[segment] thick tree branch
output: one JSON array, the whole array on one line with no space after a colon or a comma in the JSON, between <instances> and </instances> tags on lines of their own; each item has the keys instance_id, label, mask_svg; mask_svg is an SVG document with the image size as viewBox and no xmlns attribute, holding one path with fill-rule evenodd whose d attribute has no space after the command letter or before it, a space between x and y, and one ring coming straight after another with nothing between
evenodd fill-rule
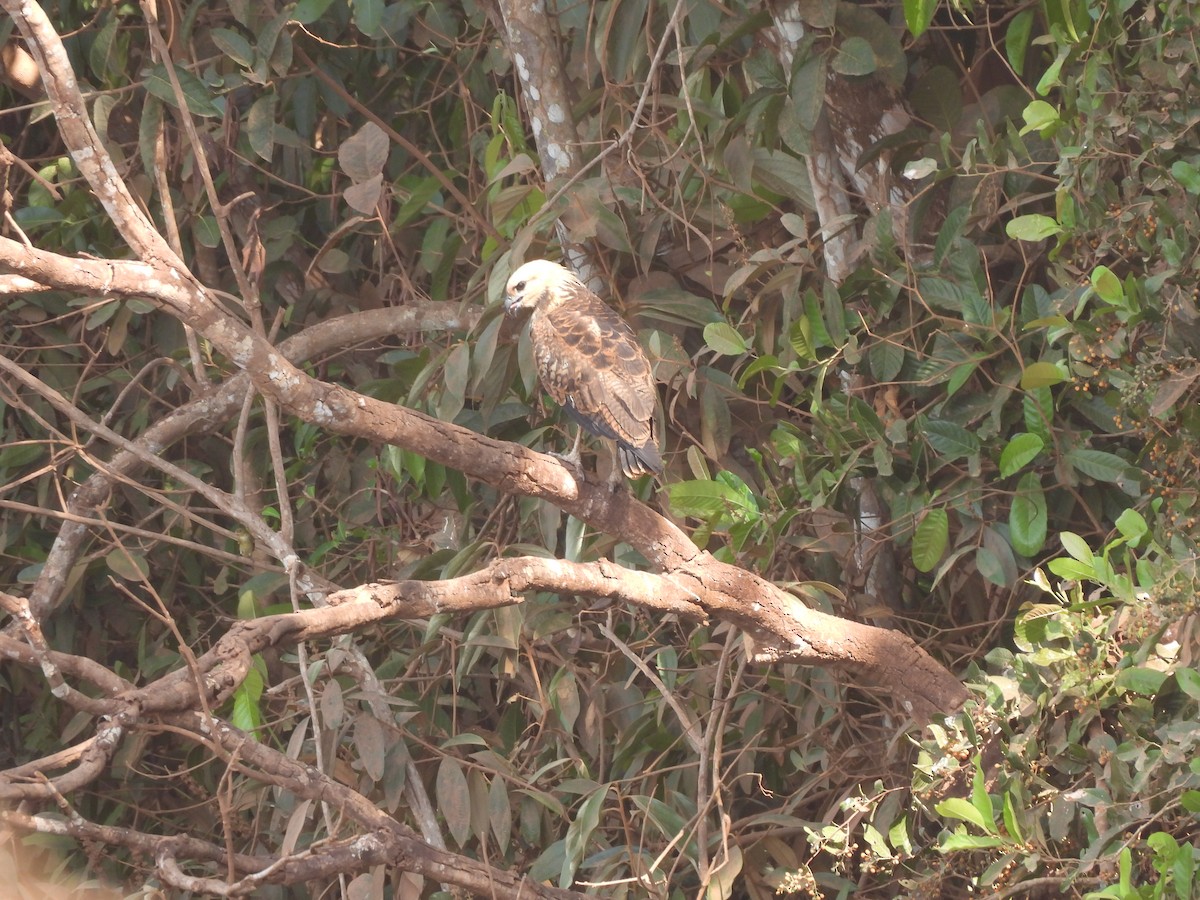
<instances>
[{"instance_id":1,"label":"thick tree branch","mask_svg":"<svg viewBox=\"0 0 1200 900\"><path fill-rule=\"evenodd\" d=\"M147 286L162 291L170 307L244 366L257 387L291 413L335 432L384 441L404 447L505 491L546 499L603 532L618 534L645 556L655 570L672 575L697 594L704 609L743 628L770 647L769 657L857 670L866 681L891 690L920 718L955 707L966 698L960 683L902 634L850 622L812 610L765 580L700 553L678 527L626 493L611 494L605 485L576 480L570 468L555 458L317 380L290 364L276 348L218 310L200 291L142 263L72 259L30 249L0 237L0 268L15 268L62 289L83 290L102 282L108 292L131 296L148 296Z\"/></svg>"},{"instance_id":2,"label":"thick tree branch","mask_svg":"<svg viewBox=\"0 0 1200 900\"><path fill-rule=\"evenodd\" d=\"M545 499L603 532L618 534L644 555L654 569L667 574L696 595L705 609L746 629L767 646L769 656L852 669L870 683L889 689L921 719L960 704L966 696L960 683L903 635L843 620L811 610L765 580L700 553L682 530L627 494L610 495L605 486L577 481L569 468L557 460L313 378L289 363L282 353L219 306L157 238L140 233L150 225L132 204L112 165L94 162L107 154L87 121L85 108L58 39L38 8L1 0L31 44L39 46L50 96L72 155L90 164L85 173L115 212L126 238L150 263L69 259L0 238L0 269L65 289L148 297L205 336L236 365L245 369L256 387L292 414L334 432L386 441L411 450L505 491Z\"/></svg>"},{"instance_id":3,"label":"thick tree branch","mask_svg":"<svg viewBox=\"0 0 1200 900\"><path fill-rule=\"evenodd\" d=\"M518 73L522 96L538 150L543 176L548 181L573 173L579 166L579 139L572 111L572 104L566 90L566 76L555 37L550 28L551 18L541 0L504 0L499 5L504 22L510 53Z\"/></svg>"}]
</instances>

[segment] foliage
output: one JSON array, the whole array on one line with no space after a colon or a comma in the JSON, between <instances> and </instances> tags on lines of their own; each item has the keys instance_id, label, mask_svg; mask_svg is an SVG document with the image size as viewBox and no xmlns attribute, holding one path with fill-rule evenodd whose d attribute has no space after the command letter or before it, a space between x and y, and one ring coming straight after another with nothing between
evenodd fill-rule
<instances>
[{"instance_id":1,"label":"foliage","mask_svg":"<svg viewBox=\"0 0 1200 900\"><path fill-rule=\"evenodd\" d=\"M1024 606L1014 623L1012 648L997 647L967 679L980 698L973 712L932 728L915 764L913 809L899 808L890 792L856 800L854 832L832 828L810 834L813 844L837 864L890 875L908 896L961 896L987 889L997 891L1035 878L1056 885L1055 892L1088 898L1193 897L1200 825L1200 766L1196 762L1200 692L1195 636L1180 625L1196 615L1194 564L1183 567L1149 537L1147 525L1137 513L1126 511L1119 536L1096 555L1074 534L1060 536L1070 555L1050 561L1051 573L1071 579L1054 585L1040 568L1032 579L1045 599ZM846 850L855 838L863 845L855 855Z\"/></svg>"},{"instance_id":2,"label":"foliage","mask_svg":"<svg viewBox=\"0 0 1200 900\"><path fill-rule=\"evenodd\" d=\"M502 38L484 5L305 1L283 10L250 3L188 7L171 44L191 119L204 133L223 203L242 196L232 213L267 327L291 334L340 312L452 299L478 313L478 325L327 352L307 363L325 378L536 449L562 446L557 413L540 408L525 341L504 323L495 302L513 260L557 250L554 225L591 250L657 363L672 473L657 502L691 527L697 544L790 588L808 604L862 618L881 614L856 551L865 484L880 496L900 586L882 613L966 673L979 705L922 744L899 741L893 712L820 670L753 666L734 630L538 595L519 607L397 625L363 639L387 696L382 719L341 650L320 647L304 671L319 706L309 710L294 657L262 660L227 715L266 742L315 758L314 714L337 776L402 818L410 759L433 795L451 847L562 886L609 883L605 896L768 897L777 887L836 895L897 888L937 895L1049 876L1093 897L1184 896L1195 879L1197 669L1194 625L1197 411L1200 63L1190 5L1073 2L971 9L905 1L908 44L871 8L808 4L810 35L788 60L771 45L766 6L691 4L670 65L650 66L675 4L634 0L559 6L563 57L579 61L576 115L585 147L630 130L629 146L564 186L541 183ZM245 417L170 448L174 463L216 485L242 489L279 521L288 508L307 564L340 585L391 577L448 578L519 552L640 564L618 537L592 534L551 506L501 495L409 452L342 440L307 423L288 422L283 492L269 469L266 413L257 405ZM138 681L177 666L227 619L290 609L287 582L251 541L179 484L151 475L112 498L138 530L97 529L48 630L56 647L87 649ZM167 71L131 8L63 2L54 10L80 76L92 85L95 125L159 220L175 222L187 261L206 283L240 297ZM42 292L11 302L2 321L6 354L118 432L132 438L235 368L203 353L204 372L188 371L187 335L147 304ZM812 186L805 165L829 75L888 81L915 112L913 127L866 148L854 164L913 174L908 209L864 206L860 263L840 286L822 278ZM274 843L308 812L249 788L226 795L224 763L187 756L165 736L130 754L128 771L74 802L95 821L126 821L145 809L171 830L220 839L227 802L246 840ZM41 399L4 393L2 580L27 586L39 575L60 525L50 511L98 466L96 451ZM6 144L38 171L13 186L15 220L36 245L77 253L123 255L118 239L37 107L0 118ZM4 756L35 758L80 728L28 670L3 669ZM194 806L180 814L157 778L185 771ZM141 859L91 860L110 876L138 882ZM628 124L644 87L653 98L642 128ZM325 836L310 820L297 847Z\"/></svg>"}]
</instances>

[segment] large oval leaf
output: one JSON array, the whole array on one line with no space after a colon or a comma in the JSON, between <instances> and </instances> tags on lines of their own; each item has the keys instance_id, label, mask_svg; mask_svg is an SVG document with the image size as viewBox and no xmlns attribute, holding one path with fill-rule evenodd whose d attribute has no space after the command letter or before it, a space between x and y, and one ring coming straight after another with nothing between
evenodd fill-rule
<instances>
[{"instance_id":1,"label":"large oval leaf","mask_svg":"<svg viewBox=\"0 0 1200 900\"><path fill-rule=\"evenodd\" d=\"M1043 439L1038 435L1026 432L1022 432L1013 436L1002 452L999 463L1001 477L1007 477L1016 473L1035 458L1041 452L1045 445Z\"/></svg>"},{"instance_id":2,"label":"large oval leaf","mask_svg":"<svg viewBox=\"0 0 1200 900\"><path fill-rule=\"evenodd\" d=\"M927 441L940 455L947 459L954 459L971 455L979 452L981 445L978 437L959 424L947 421L933 420L926 422L924 432Z\"/></svg>"},{"instance_id":3,"label":"large oval leaf","mask_svg":"<svg viewBox=\"0 0 1200 900\"><path fill-rule=\"evenodd\" d=\"M913 563L920 572L930 572L936 567L946 548L948 541L948 514L944 508L929 509L917 526L913 539L912 550Z\"/></svg>"},{"instance_id":4,"label":"large oval leaf","mask_svg":"<svg viewBox=\"0 0 1200 900\"><path fill-rule=\"evenodd\" d=\"M706 345L715 352L722 355L739 355L745 352L749 348L747 342L739 332L726 322L712 322L705 326L703 334Z\"/></svg>"},{"instance_id":5,"label":"large oval leaf","mask_svg":"<svg viewBox=\"0 0 1200 900\"><path fill-rule=\"evenodd\" d=\"M1104 451L1079 448L1071 451L1067 455L1067 459L1075 469L1083 474L1100 481L1115 483L1122 481L1129 466L1124 460L1114 454Z\"/></svg>"},{"instance_id":6,"label":"large oval leaf","mask_svg":"<svg viewBox=\"0 0 1200 900\"><path fill-rule=\"evenodd\" d=\"M1027 367L1022 374L1021 381L1021 388L1025 390L1042 387L1046 387L1061 383L1066 380L1066 376L1056 364L1049 362L1036 362Z\"/></svg>"},{"instance_id":7,"label":"large oval leaf","mask_svg":"<svg viewBox=\"0 0 1200 900\"><path fill-rule=\"evenodd\" d=\"M471 819L469 791L466 777L459 760L451 756L445 756L440 763L436 779L436 796L439 809L452 836L460 847L465 845L471 834Z\"/></svg>"},{"instance_id":8,"label":"large oval leaf","mask_svg":"<svg viewBox=\"0 0 1200 900\"><path fill-rule=\"evenodd\" d=\"M903 6L906 25L914 38L920 37L930 25L938 5L936 0L904 0Z\"/></svg>"},{"instance_id":9,"label":"large oval leaf","mask_svg":"<svg viewBox=\"0 0 1200 900\"><path fill-rule=\"evenodd\" d=\"M1031 557L1037 554L1044 546L1047 534L1047 505L1039 477L1036 473L1028 472L1021 479L1010 510L1009 523L1011 543L1016 552L1024 556Z\"/></svg>"},{"instance_id":10,"label":"large oval leaf","mask_svg":"<svg viewBox=\"0 0 1200 900\"><path fill-rule=\"evenodd\" d=\"M1027 241L1039 241L1058 234L1062 232L1062 228L1053 218L1038 214L1032 214L1017 217L1007 223L1006 228L1006 234L1011 238Z\"/></svg>"}]
</instances>

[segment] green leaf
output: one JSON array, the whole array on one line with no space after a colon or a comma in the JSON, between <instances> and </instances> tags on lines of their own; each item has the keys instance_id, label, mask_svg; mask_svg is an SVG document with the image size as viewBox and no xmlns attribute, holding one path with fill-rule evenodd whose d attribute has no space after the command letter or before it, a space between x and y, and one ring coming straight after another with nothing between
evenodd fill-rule
<instances>
[{"instance_id":1,"label":"green leaf","mask_svg":"<svg viewBox=\"0 0 1200 900\"><path fill-rule=\"evenodd\" d=\"M88 54L89 64L96 77L101 80L106 80L110 72L118 73L123 62L120 44L116 39L118 35L119 17L113 15L102 28L96 33Z\"/></svg>"},{"instance_id":2,"label":"green leaf","mask_svg":"<svg viewBox=\"0 0 1200 900\"><path fill-rule=\"evenodd\" d=\"M1124 481L1129 465L1120 457L1106 451L1078 448L1066 453L1067 459L1076 470L1094 479L1110 483L1119 483Z\"/></svg>"},{"instance_id":3,"label":"green leaf","mask_svg":"<svg viewBox=\"0 0 1200 900\"><path fill-rule=\"evenodd\" d=\"M1142 667L1122 669L1117 675L1114 684L1117 689L1152 697L1158 693L1167 677L1167 673L1154 669Z\"/></svg>"},{"instance_id":4,"label":"green leaf","mask_svg":"<svg viewBox=\"0 0 1200 900\"><path fill-rule=\"evenodd\" d=\"M194 220L193 233L200 244L210 249L216 248L221 242L219 227L214 216L208 215L203 215Z\"/></svg>"},{"instance_id":5,"label":"green leaf","mask_svg":"<svg viewBox=\"0 0 1200 900\"><path fill-rule=\"evenodd\" d=\"M627 227L623 219L605 204L597 202L593 210L595 221L595 236L604 245L614 250L628 254L633 252Z\"/></svg>"},{"instance_id":6,"label":"green leaf","mask_svg":"<svg viewBox=\"0 0 1200 900\"><path fill-rule=\"evenodd\" d=\"M927 573L933 570L937 565L945 551L948 541L948 514L944 508L935 508L927 511L917 526L913 537L912 548L913 563L919 571Z\"/></svg>"},{"instance_id":7,"label":"green leaf","mask_svg":"<svg viewBox=\"0 0 1200 900\"><path fill-rule=\"evenodd\" d=\"M243 687L239 687L235 692L233 699L233 708L229 719L233 725L245 732L253 733L261 724L261 713L256 703L249 698Z\"/></svg>"},{"instance_id":8,"label":"green leaf","mask_svg":"<svg viewBox=\"0 0 1200 900\"><path fill-rule=\"evenodd\" d=\"M738 331L725 321L711 323L705 326L703 334L706 345L712 350L719 354L729 356L740 355L746 352L748 348L748 343Z\"/></svg>"},{"instance_id":9,"label":"green leaf","mask_svg":"<svg viewBox=\"0 0 1200 900\"><path fill-rule=\"evenodd\" d=\"M1044 448L1045 444L1040 436L1027 432L1020 432L1012 437L1002 452L999 463L1001 477L1009 477L1034 460Z\"/></svg>"},{"instance_id":10,"label":"green leaf","mask_svg":"<svg viewBox=\"0 0 1200 900\"><path fill-rule=\"evenodd\" d=\"M252 67L254 62L254 50L250 43L239 32L224 28L215 28L208 32L213 42L225 55L244 68L248 69Z\"/></svg>"},{"instance_id":11,"label":"green leaf","mask_svg":"<svg viewBox=\"0 0 1200 900\"><path fill-rule=\"evenodd\" d=\"M971 455L979 452L981 445L978 436L957 423L941 420L927 420L923 430L926 440L940 455L949 460Z\"/></svg>"},{"instance_id":12,"label":"green leaf","mask_svg":"<svg viewBox=\"0 0 1200 900\"><path fill-rule=\"evenodd\" d=\"M947 397L953 396L967 381L976 370L982 360L978 358L973 358L967 361L956 364L950 377L946 383Z\"/></svg>"},{"instance_id":13,"label":"green leaf","mask_svg":"<svg viewBox=\"0 0 1200 900\"><path fill-rule=\"evenodd\" d=\"M813 327L808 315L802 315L797 318L790 328L789 341L793 350L799 359L807 361L816 361L816 354L812 338Z\"/></svg>"},{"instance_id":14,"label":"green leaf","mask_svg":"<svg viewBox=\"0 0 1200 900\"><path fill-rule=\"evenodd\" d=\"M320 19L332 4L333 0L299 0L292 11L292 19L301 24L308 25Z\"/></svg>"},{"instance_id":15,"label":"green leaf","mask_svg":"<svg viewBox=\"0 0 1200 900\"><path fill-rule=\"evenodd\" d=\"M1126 508L1117 518L1114 523L1120 533L1135 548L1149 532L1149 527L1143 516L1137 510Z\"/></svg>"},{"instance_id":16,"label":"green leaf","mask_svg":"<svg viewBox=\"0 0 1200 900\"><path fill-rule=\"evenodd\" d=\"M443 368L443 394L438 406L438 417L445 421L453 421L464 406L470 371L470 345L464 341L455 346L447 355Z\"/></svg>"},{"instance_id":17,"label":"green leaf","mask_svg":"<svg viewBox=\"0 0 1200 900\"><path fill-rule=\"evenodd\" d=\"M550 685L550 701L566 733L572 733L581 708L578 688L573 671L567 667L558 671L552 679Z\"/></svg>"},{"instance_id":18,"label":"green leaf","mask_svg":"<svg viewBox=\"0 0 1200 900\"><path fill-rule=\"evenodd\" d=\"M1030 214L1017 217L1009 221L1006 226L1006 233L1008 237L1020 240L1037 242L1062 233L1063 229L1053 218L1039 214Z\"/></svg>"},{"instance_id":19,"label":"green leaf","mask_svg":"<svg viewBox=\"0 0 1200 900\"><path fill-rule=\"evenodd\" d=\"M252 666L247 672L246 677L236 690L233 699L233 710L230 717L233 725L241 730L252 733L262 725L262 715L259 703L264 687L264 680L261 672L257 666ZM262 661L257 656L255 661Z\"/></svg>"},{"instance_id":20,"label":"green leaf","mask_svg":"<svg viewBox=\"0 0 1200 900\"><path fill-rule=\"evenodd\" d=\"M1124 307L1126 303L1124 289L1120 279L1107 266L1099 265L1094 268L1091 275L1091 283L1098 296L1111 305Z\"/></svg>"},{"instance_id":21,"label":"green leaf","mask_svg":"<svg viewBox=\"0 0 1200 900\"><path fill-rule=\"evenodd\" d=\"M565 856L558 885L565 890L573 884L576 870L584 858L591 836L598 824L603 803L609 787L605 785L592 792L581 805L577 815L568 828L565 840Z\"/></svg>"},{"instance_id":22,"label":"green leaf","mask_svg":"<svg viewBox=\"0 0 1200 900\"><path fill-rule=\"evenodd\" d=\"M1010 510L1009 521L1010 536L1013 547L1017 553L1029 557L1036 555L1044 546L1047 534L1048 515L1046 501L1039 477L1035 472L1028 472L1021 479Z\"/></svg>"},{"instance_id":23,"label":"green leaf","mask_svg":"<svg viewBox=\"0 0 1200 900\"><path fill-rule=\"evenodd\" d=\"M1058 111L1047 102L1040 100L1034 100L1027 105L1023 111L1022 115L1026 125L1018 132L1022 136L1032 131L1037 131L1044 136L1052 129L1061 124L1061 120Z\"/></svg>"},{"instance_id":24,"label":"green leaf","mask_svg":"<svg viewBox=\"0 0 1200 900\"><path fill-rule=\"evenodd\" d=\"M1046 564L1051 573L1064 580L1090 580L1095 578L1095 571L1093 567L1086 566L1072 559L1059 557L1051 560Z\"/></svg>"},{"instance_id":25,"label":"green leaf","mask_svg":"<svg viewBox=\"0 0 1200 900\"><path fill-rule=\"evenodd\" d=\"M1057 364L1049 362L1036 362L1029 365L1022 373L1020 385L1023 390L1029 390L1041 387L1046 387L1061 383L1067 378Z\"/></svg>"},{"instance_id":26,"label":"green leaf","mask_svg":"<svg viewBox=\"0 0 1200 900\"><path fill-rule=\"evenodd\" d=\"M1059 538L1064 548L1071 557L1089 567L1093 566L1095 557L1090 547L1085 540L1075 533L1065 531L1060 533Z\"/></svg>"},{"instance_id":27,"label":"green leaf","mask_svg":"<svg viewBox=\"0 0 1200 900\"><path fill-rule=\"evenodd\" d=\"M1200 700L1200 672L1193 668L1181 667L1175 671L1175 676L1178 684L1181 690L1194 700Z\"/></svg>"},{"instance_id":28,"label":"green leaf","mask_svg":"<svg viewBox=\"0 0 1200 900\"><path fill-rule=\"evenodd\" d=\"M672 512L677 515L709 520L719 516L728 517L735 521L744 520L748 517L758 515L759 510L752 500L748 501L744 493L724 483L716 481L693 480L669 484L666 488Z\"/></svg>"},{"instance_id":29,"label":"green leaf","mask_svg":"<svg viewBox=\"0 0 1200 900\"><path fill-rule=\"evenodd\" d=\"M945 852L959 850L972 850L987 849L1005 846L1008 842L1003 838L996 836L984 836L970 835L961 830L949 836L945 837L939 845L939 849Z\"/></svg>"},{"instance_id":30,"label":"green leaf","mask_svg":"<svg viewBox=\"0 0 1200 900\"><path fill-rule=\"evenodd\" d=\"M1063 65L1072 49L1069 44L1063 43L1059 48L1056 56L1045 71L1035 87L1037 94L1045 97L1051 89L1062 84L1059 76Z\"/></svg>"},{"instance_id":31,"label":"green leaf","mask_svg":"<svg viewBox=\"0 0 1200 900\"><path fill-rule=\"evenodd\" d=\"M987 833L994 833L995 827L990 819L985 819L976 806L966 799L959 797L952 797L938 803L935 807L935 811L940 815L945 817L963 820L975 825L981 830Z\"/></svg>"},{"instance_id":32,"label":"green leaf","mask_svg":"<svg viewBox=\"0 0 1200 900\"><path fill-rule=\"evenodd\" d=\"M383 36L381 27L384 8L384 0L350 0L353 21L358 30L371 39Z\"/></svg>"},{"instance_id":33,"label":"green leaf","mask_svg":"<svg viewBox=\"0 0 1200 900\"><path fill-rule=\"evenodd\" d=\"M987 547L980 547L976 552L975 557L976 567L980 574L991 583L1001 587L1008 586L1008 580L1003 565L996 552Z\"/></svg>"},{"instance_id":34,"label":"green leaf","mask_svg":"<svg viewBox=\"0 0 1200 900\"><path fill-rule=\"evenodd\" d=\"M707 888L704 894L704 900L729 900L734 894L734 889L739 880L743 865L743 857L741 849L735 844L731 844L727 857L723 863L713 871Z\"/></svg>"},{"instance_id":35,"label":"green leaf","mask_svg":"<svg viewBox=\"0 0 1200 900\"><path fill-rule=\"evenodd\" d=\"M882 340L872 344L868 350L868 361L872 374L877 382L884 383L891 382L898 376L905 360L905 349L900 343L887 340Z\"/></svg>"},{"instance_id":36,"label":"green leaf","mask_svg":"<svg viewBox=\"0 0 1200 900\"><path fill-rule=\"evenodd\" d=\"M1023 73L1026 55L1029 44L1034 18L1034 9L1024 9L1012 18L1007 29L1004 42L1006 55L1014 71L1019 77Z\"/></svg>"},{"instance_id":37,"label":"green leaf","mask_svg":"<svg viewBox=\"0 0 1200 900\"><path fill-rule=\"evenodd\" d=\"M817 54L800 66L792 76L789 88L790 98L797 118L803 129L809 133L813 130L824 107L826 75L825 56Z\"/></svg>"},{"instance_id":38,"label":"green leaf","mask_svg":"<svg viewBox=\"0 0 1200 900\"><path fill-rule=\"evenodd\" d=\"M393 227L398 228L412 220L424 210L438 193L441 187L438 181L431 175L413 187L409 196L397 212L393 222Z\"/></svg>"},{"instance_id":39,"label":"green leaf","mask_svg":"<svg viewBox=\"0 0 1200 900\"><path fill-rule=\"evenodd\" d=\"M1045 443L1050 443L1050 426L1053 421L1054 406L1052 393L1048 387L1037 387L1029 390L1022 400L1024 420L1026 430L1041 437Z\"/></svg>"},{"instance_id":40,"label":"green leaf","mask_svg":"<svg viewBox=\"0 0 1200 900\"><path fill-rule=\"evenodd\" d=\"M143 553L117 550L106 554L105 559L106 566L111 573L124 580L134 582L141 582L146 580L149 574L149 563Z\"/></svg>"},{"instance_id":41,"label":"green leaf","mask_svg":"<svg viewBox=\"0 0 1200 900\"><path fill-rule=\"evenodd\" d=\"M272 90L262 95L251 105L246 118L246 133L252 148L258 156L267 161L271 161L275 146L276 106L277 96Z\"/></svg>"},{"instance_id":42,"label":"green leaf","mask_svg":"<svg viewBox=\"0 0 1200 900\"><path fill-rule=\"evenodd\" d=\"M962 313L964 306L965 291L962 286L953 281L943 278L931 276L920 278L918 282L918 292L923 300L935 308L952 313Z\"/></svg>"},{"instance_id":43,"label":"green leaf","mask_svg":"<svg viewBox=\"0 0 1200 900\"><path fill-rule=\"evenodd\" d=\"M988 824L983 828L990 833L996 833L996 827L994 821L994 811L991 799L988 793L980 759L978 755L974 758L974 771L972 779L972 804L979 813L982 820Z\"/></svg>"},{"instance_id":44,"label":"green leaf","mask_svg":"<svg viewBox=\"0 0 1200 900\"><path fill-rule=\"evenodd\" d=\"M448 755L442 757L436 778L435 791L438 809L445 821L452 836L460 847L464 846L471 836L470 800L467 780L460 761L454 757Z\"/></svg>"},{"instance_id":45,"label":"green leaf","mask_svg":"<svg viewBox=\"0 0 1200 900\"><path fill-rule=\"evenodd\" d=\"M501 852L507 852L513 827L511 802L507 791L505 779L496 774L492 779L488 795L488 817L491 830Z\"/></svg>"},{"instance_id":46,"label":"green leaf","mask_svg":"<svg viewBox=\"0 0 1200 900\"><path fill-rule=\"evenodd\" d=\"M904 0L903 6L906 25L914 38L919 38L928 28L937 9L937 0Z\"/></svg>"},{"instance_id":47,"label":"green leaf","mask_svg":"<svg viewBox=\"0 0 1200 900\"><path fill-rule=\"evenodd\" d=\"M855 36L863 38L870 44L876 62L875 75L887 84L898 88L904 81L908 73L907 61L901 39L901 34L894 29L886 17L876 10L863 5L841 3L836 6L836 31L846 37Z\"/></svg>"},{"instance_id":48,"label":"green leaf","mask_svg":"<svg viewBox=\"0 0 1200 900\"><path fill-rule=\"evenodd\" d=\"M1185 160L1176 160L1171 167L1171 174L1185 189L1189 194L1200 194L1200 169Z\"/></svg>"},{"instance_id":49,"label":"green leaf","mask_svg":"<svg viewBox=\"0 0 1200 900\"><path fill-rule=\"evenodd\" d=\"M1004 792L1003 799L1003 816L1006 830L1010 836L1019 843L1023 843L1024 841L1011 790Z\"/></svg>"},{"instance_id":50,"label":"green leaf","mask_svg":"<svg viewBox=\"0 0 1200 900\"><path fill-rule=\"evenodd\" d=\"M222 115L222 110L213 100L212 93L207 86L188 70L176 67L174 71L179 81L181 89L189 111L194 115L202 117L218 117ZM178 106L174 89L164 66L160 64L153 67L146 75L144 86L149 93L174 107Z\"/></svg>"},{"instance_id":51,"label":"green leaf","mask_svg":"<svg viewBox=\"0 0 1200 900\"><path fill-rule=\"evenodd\" d=\"M840 74L850 76L861 76L871 74L877 69L878 65L872 46L864 37L852 36L845 39L838 48L831 63L833 70Z\"/></svg>"}]
</instances>

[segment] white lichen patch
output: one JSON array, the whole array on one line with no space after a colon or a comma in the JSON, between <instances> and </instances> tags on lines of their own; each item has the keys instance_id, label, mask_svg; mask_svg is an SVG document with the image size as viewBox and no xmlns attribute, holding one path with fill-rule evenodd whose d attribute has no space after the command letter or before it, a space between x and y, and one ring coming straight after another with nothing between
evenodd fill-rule
<instances>
[{"instance_id":1,"label":"white lichen patch","mask_svg":"<svg viewBox=\"0 0 1200 900\"><path fill-rule=\"evenodd\" d=\"M255 343L252 337L245 336L231 343L229 347L228 354L231 360L240 368L246 368L252 357Z\"/></svg>"},{"instance_id":2,"label":"white lichen patch","mask_svg":"<svg viewBox=\"0 0 1200 900\"><path fill-rule=\"evenodd\" d=\"M547 145L546 149L546 153L549 159L553 162L555 172L547 174L553 175L571 168L571 155L568 149L555 142Z\"/></svg>"},{"instance_id":3,"label":"white lichen patch","mask_svg":"<svg viewBox=\"0 0 1200 900\"><path fill-rule=\"evenodd\" d=\"M562 106L556 103L551 103L547 109L547 113L549 120L553 123L559 124L566 121L565 113Z\"/></svg>"},{"instance_id":4,"label":"white lichen patch","mask_svg":"<svg viewBox=\"0 0 1200 900\"><path fill-rule=\"evenodd\" d=\"M283 390L295 389L300 384L300 379L290 367L289 363L281 357L273 353L268 355L267 361L268 367L268 378L273 384L277 385Z\"/></svg>"},{"instance_id":5,"label":"white lichen patch","mask_svg":"<svg viewBox=\"0 0 1200 900\"><path fill-rule=\"evenodd\" d=\"M328 405L321 401L317 401L314 405L313 410L313 422L319 424L330 424L336 421L336 417L333 411Z\"/></svg>"}]
</instances>

